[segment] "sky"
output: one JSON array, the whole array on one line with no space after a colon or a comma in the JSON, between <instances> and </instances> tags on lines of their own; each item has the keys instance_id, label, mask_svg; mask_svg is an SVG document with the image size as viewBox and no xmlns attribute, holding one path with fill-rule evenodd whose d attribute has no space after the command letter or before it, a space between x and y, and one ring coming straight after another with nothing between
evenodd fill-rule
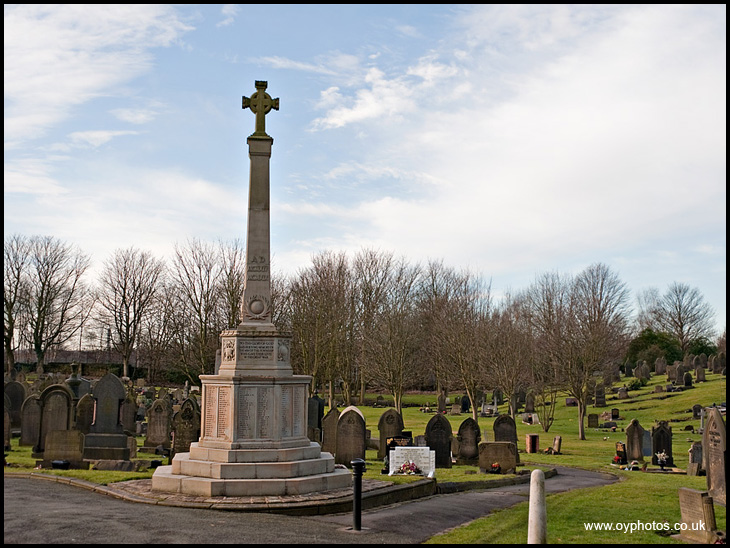
<instances>
[{"instance_id":1,"label":"sky","mask_svg":"<svg viewBox=\"0 0 730 548\"><path fill-rule=\"evenodd\" d=\"M434 260L483 275L497 295L524 289L544 272L575 274L597 261L610 266L635 296L652 287L663 293L674 281L697 287L715 310L718 334L726 328L726 5L198 5L5 5L4 10L4 234L53 235L92 256L92 273L118 249L136 247L170 260L175 245L194 238L206 241L245 239L249 167L246 139L254 130L255 117L241 102L255 92L255 80L265 80L281 108L266 115L266 132L274 138L271 161L271 245L273 270L289 276L310 265L313 255L326 250L352 254L367 248L390 252L421 264Z\"/></svg>"}]
</instances>

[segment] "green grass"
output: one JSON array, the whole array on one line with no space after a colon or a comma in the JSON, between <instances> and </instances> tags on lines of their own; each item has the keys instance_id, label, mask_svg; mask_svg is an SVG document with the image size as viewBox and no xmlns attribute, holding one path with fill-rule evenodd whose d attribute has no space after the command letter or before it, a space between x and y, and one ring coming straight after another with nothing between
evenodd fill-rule
<instances>
[{"instance_id":1,"label":"green grass","mask_svg":"<svg viewBox=\"0 0 730 548\"><path fill-rule=\"evenodd\" d=\"M682 475L620 471L611 464L616 441L625 441L625 433L620 431L635 417L647 431L658 420L668 420L673 431L673 455L676 468L686 469L688 461L688 450L692 441L701 441L701 435L683 431L687 424L699 429L699 420L692 419L691 407L697 403L707 406L726 400L726 378L720 375L708 373L706 382L681 393L654 393L654 386L665 383L666 375L651 379L646 387L632 392L629 400L618 400L607 390L607 407L601 408L589 407L588 413L602 413L616 406L620 411L617 433L586 428L586 440L578 440L577 408L564 406L564 395L559 397L553 426L546 435L538 425L517 424L519 446L523 449L526 433L539 433L541 449L551 446L554 436L562 435L562 455L520 453L525 469L570 466L615 474L622 480L606 487L579 490L547 496L548 541L552 543L598 544L621 542L654 544L679 542L653 531L617 532L587 531L583 523L593 522L629 524L676 523L680 520L678 490L681 486L705 491L707 478ZM432 538L430 543L526 543L528 503L522 503ZM75 477L102 484L118 481L151 477L153 470L136 473L68 470L45 470L42 472ZM466 474L476 466L455 466L450 469L437 469L436 476L438 482L486 481L505 477L488 474ZM380 475L382 464L375 450L367 450L365 478L392 481L399 483L417 481L421 477ZM9 470L34 471L35 460L30 457L30 448L19 448L16 437L6 460L13 465ZM403 416L406 430L411 430L414 436L423 434L432 414L419 412L418 407L404 407ZM373 437L378 437L377 423L385 409L359 405ZM404 404L436 404L436 394L411 393L404 396ZM483 440L493 440L493 418L478 418ZM726 509L715 504L717 527L724 530L726 526ZM445 415L455 432L467 415ZM161 458L155 455L139 453L137 458L149 460ZM375 394L367 394L368 403L375 402ZM384 395L386 403L392 403L392 397ZM499 410L506 413L506 404Z\"/></svg>"}]
</instances>

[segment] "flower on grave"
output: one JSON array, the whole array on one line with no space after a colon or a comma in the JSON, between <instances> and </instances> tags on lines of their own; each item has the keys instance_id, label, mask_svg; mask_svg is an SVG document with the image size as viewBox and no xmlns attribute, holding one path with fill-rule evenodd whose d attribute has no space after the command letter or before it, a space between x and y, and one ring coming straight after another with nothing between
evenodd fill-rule
<instances>
[{"instance_id":1,"label":"flower on grave","mask_svg":"<svg viewBox=\"0 0 730 548\"><path fill-rule=\"evenodd\" d=\"M621 457L617 455L616 454L613 458L614 465L615 464L619 464L621 461Z\"/></svg>"},{"instance_id":2,"label":"flower on grave","mask_svg":"<svg viewBox=\"0 0 730 548\"><path fill-rule=\"evenodd\" d=\"M421 470L414 462L410 461L405 461L401 466L398 473L413 475L421 474Z\"/></svg>"},{"instance_id":3,"label":"flower on grave","mask_svg":"<svg viewBox=\"0 0 730 548\"><path fill-rule=\"evenodd\" d=\"M665 451L660 451L662 452L656 453L656 455L658 463L662 464L666 464L668 457Z\"/></svg>"}]
</instances>

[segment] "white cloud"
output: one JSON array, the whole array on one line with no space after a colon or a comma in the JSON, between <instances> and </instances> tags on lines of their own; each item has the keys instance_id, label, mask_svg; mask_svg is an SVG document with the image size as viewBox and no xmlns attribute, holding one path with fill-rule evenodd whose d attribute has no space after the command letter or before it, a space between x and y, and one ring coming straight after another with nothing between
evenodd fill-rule
<instances>
[{"instance_id":1,"label":"white cloud","mask_svg":"<svg viewBox=\"0 0 730 548\"><path fill-rule=\"evenodd\" d=\"M159 114L154 110L142 108L118 108L110 111L111 114L121 121L138 125L149 123Z\"/></svg>"},{"instance_id":2,"label":"white cloud","mask_svg":"<svg viewBox=\"0 0 730 548\"><path fill-rule=\"evenodd\" d=\"M5 6L4 28L5 136L6 145L15 146L20 142L38 137L71 114L73 107L108 93L152 68L149 48L169 46L191 28L179 20L174 9L168 5L107 4L103 5L22 5Z\"/></svg>"},{"instance_id":3,"label":"white cloud","mask_svg":"<svg viewBox=\"0 0 730 548\"><path fill-rule=\"evenodd\" d=\"M217 27L226 26L231 25L235 20L235 18L238 14L239 10L238 5L234 4L224 4L221 10L221 14L226 18L216 24Z\"/></svg>"},{"instance_id":4,"label":"white cloud","mask_svg":"<svg viewBox=\"0 0 730 548\"><path fill-rule=\"evenodd\" d=\"M69 136L72 143L77 146L83 146L98 147L108 142L115 137L129 135L137 135L139 132L127 130L119 130L115 131L111 130L97 130L93 131L72 132Z\"/></svg>"}]
</instances>

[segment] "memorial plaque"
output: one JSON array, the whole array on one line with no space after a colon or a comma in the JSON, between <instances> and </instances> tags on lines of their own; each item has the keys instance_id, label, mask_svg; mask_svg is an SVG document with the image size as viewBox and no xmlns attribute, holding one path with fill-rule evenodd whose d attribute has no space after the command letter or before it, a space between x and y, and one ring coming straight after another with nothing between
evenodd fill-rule
<instances>
[{"instance_id":1,"label":"memorial plaque","mask_svg":"<svg viewBox=\"0 0 730 548\"><path fill-rule=\"evenodd\" d=\"M285 438L292 436L292 428L293 424L292 417L292 386L281 386L281 399L280 406L282 411L281 424L281 436Z\"/></svg>"},{"instance_id":2,"label":"memorial plaque","mask_svg":"<svg viewBox=\"0 0 730 548\"><path fill-rule=\"evenodd\" d=\"M217 433L217 419L216 415L218 407L218 386L212 385L205 386L205 393L204 430L203 437L216 437Z\"/></svg>"},{"instance_id":3,"label":"memorial plaque","mask_svg":"<svg viewBox=\"0 0 730 548\"><path fill-rule=\"evenodd\" d=\"M249 361L274 360L274 339L246 339L242 338L237 342L239 343L238 356L239 360Z\"/></svg>"},{"instance_id":4,"label":"memorial plaque","mask_svg":"<svg viewBox=\"0 0 730 548\"><path fill-rule=\"evenodd\" d=\"M248 439L252 439L255 437L256 427L256 388L244 387L239 390L239 396L238 405L239 409L238 416L238 434L239 438Z\"/></svg>"},{"instance_id":5,"label":"memorial plaque","mask_svg":"<svg viewBox=\"0 0 730 548\"><path fill-rule=\"evenodd\" d=\"M231 441L231 416L230 412L231 400L231 388L227 386L221 386L218 391L217 422L216 437Z\"/></svg>"},{"instance_id":6,"label":"memorial plaque","mask_svg":"<svg viewBox=\"0 0 730 548\"><path fill-rule=\"evenodd\" d=\"M257 414L258 420L258 438L271 438L273 435L273 408L274 404L273 395L273 388L264 387L266 388L260 388L258 392L258 405L259 405Z\"/></svg>"},{"instance_id":7,"label":"memorial plaque","mask_svg":"<svg viewBox=\"0 0 730 548\"><path fill-rule=\"evenodd\" d=\"M415 464L420 471L418 475L423 475L431 478L435 476L436 462L435 450L431 450L427 447L417 447L397 446L391 451L389 461L389 475L399 474L403 464L407 462L411 462Z\"/></svg>"},{"instance_id":8,"label":"memorial plaque","mask_svg":"<svg viewBox=\"0 0 730 548\"><path fill-rule=\"evenodd\" d=\"M296 437L306 435L305 417L306 417L305 411L307 403L307 397L305 387L296 387L294 390L294 396L293 415L292 419L293 423L292 430L292 435Z\"/></svg>"}]
</instances>

